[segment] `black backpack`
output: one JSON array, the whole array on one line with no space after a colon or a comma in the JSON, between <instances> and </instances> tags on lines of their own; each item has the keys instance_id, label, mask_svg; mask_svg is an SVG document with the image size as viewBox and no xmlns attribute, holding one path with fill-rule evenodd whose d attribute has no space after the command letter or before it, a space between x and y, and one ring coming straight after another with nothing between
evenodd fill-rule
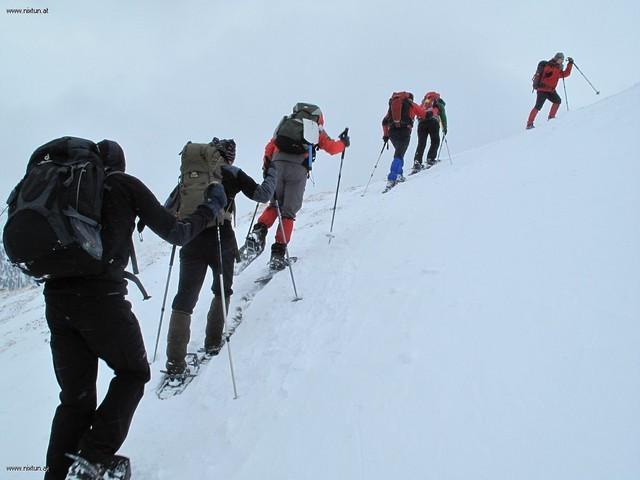
<instances>
[{"instance_id":1,"label":"black backpack","mask_svg":"<svg viewBox=\"0 0 640 480\"><path fill-rule=\"evenodd\" d=\"M36 149L28 162L26 174L8 198L9 212L3 235L4 248L10 260L28 275L42 279L91 276L102 272L101 214L105 175L104 167L95 142L73 137L63 137L52 141Z\"/></svg>"},{"instance_id":2,"label":"black backpack","mask_svg":"<svg viewBox=\"0 0 640 480\"><path fill-rule=\"evenodd\" d=\"M317 124L320 120L321 112L319 107L315 105L306 103L299 103L295 105L292 115L284 116L275 131L275 143L279 150L287 153L300 154L307 152L311 144L304 139L304 119L310 120Z\"/></svg>"},{"instance_id":3,"label":"black backpack","mask_svg":"<svg viewBox=\"0 0 640 480\"><path fill-rule=\"evenodd\" d=\"M544 60L539 62L535 73L532 79L532 85L534 90L538 88L539 88L540 84L541 78L542 73L548 62Z\"/></svg>"}]
</instances>

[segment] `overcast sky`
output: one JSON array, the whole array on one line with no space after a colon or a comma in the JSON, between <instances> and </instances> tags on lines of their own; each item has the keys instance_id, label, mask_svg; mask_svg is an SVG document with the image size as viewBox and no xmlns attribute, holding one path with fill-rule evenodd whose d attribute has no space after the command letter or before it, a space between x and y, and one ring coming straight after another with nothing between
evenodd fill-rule
<instances>
[{"instance_id":1,"label":"overcast sky","mask_svg":"<svg viewBox=\"0 0 640 480\"><path fill-rule=\"evenodd\" d=\"M380 123L392 91L411 90L419 99L428 90L438 90L446 101L449 120L449 145L455 153L522 131L533 102L530 79L538 62L560 51L571 56L602 93L598 98L577 71L566 81L570 107L575 110L640 82L640 3L636 0L531 1L430 2L423 0L349 2L344 0L224 1L48 1L0 0L0 108L0 134L3 172L0 182L1 202L22 175L29 155L38 145L67 134L98 140L109 137L123 144L131 173L139 176L163 198L178 178L178 153L186 140L207 141L214 136L237 139L239 167L258 178L263 149L280 119L298 100L316 103L324 110L327 132L335 137L347 125L351 129L352 145L345 158L344 185L366 184L382 144ZM335 189L339 160L320 153L315 169L316 187L309 184L307 193ZM6 8L48 8L48 14L9 14ZM377 171L380 179L388 168L391 154L387 153ZM406 158L410 164L416 144L415 133ZM594 133L594 141L611 141ZM546 153L541 145L541 162Z\"/></svg>"}]
</instances>

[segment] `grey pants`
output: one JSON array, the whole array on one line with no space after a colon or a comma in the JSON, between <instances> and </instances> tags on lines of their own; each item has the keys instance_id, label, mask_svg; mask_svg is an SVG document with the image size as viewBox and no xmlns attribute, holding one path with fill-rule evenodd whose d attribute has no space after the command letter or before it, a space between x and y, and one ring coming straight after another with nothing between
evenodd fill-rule
<instances>
[{"instance_id":1,"label":"grey pants","mask_svg":"<svg viewBox=\"0 0 640 480\"><path fill-rule=\"evenodd\" d=\"M277 165L278 175L274 198L271 202L271 206L275 206L275 199L279 204L282 216L286 218L295 219L297 212L301 209L307 180L308 170L302 163L296 163L288 161L280 160L276 157L273 163Z\"/></svg>"}]
</instances>

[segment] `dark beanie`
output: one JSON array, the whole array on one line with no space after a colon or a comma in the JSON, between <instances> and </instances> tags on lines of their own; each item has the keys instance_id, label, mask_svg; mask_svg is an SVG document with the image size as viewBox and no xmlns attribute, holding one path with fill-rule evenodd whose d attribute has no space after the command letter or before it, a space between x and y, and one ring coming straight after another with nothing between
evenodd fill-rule
<instances>
[{"instance_id":1,"label":"dark beanie","mask_svg":"<svg viewBox=\"0 0 640 480\"><path fill-rule=\"evenodd\" d=\"M214 145L223 156L228 163L232 163L235 161L236 151L236 145L234 139L226 139L220 140L215 136L211 143Z\"/></svg>"},{"instance_id":2,"label":"dark beanie","mask_svg":"<svg viewBox=\"0 0 640 480\"><path fill-rule=\"evenodd\" d=\"M105 139L97 144L105 169L113 171L119 171L124 172L126 167L124 153L120 145L114 141Z\"/></svg>"}]
</instances>

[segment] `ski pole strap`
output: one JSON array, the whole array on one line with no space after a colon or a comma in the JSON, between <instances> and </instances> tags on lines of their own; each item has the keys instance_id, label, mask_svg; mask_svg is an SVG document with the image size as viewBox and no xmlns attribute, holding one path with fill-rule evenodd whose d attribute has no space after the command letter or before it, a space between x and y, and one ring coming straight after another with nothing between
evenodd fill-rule
<instances>
[{"instance_id":1,"label":"ski pole strap","mask_svg":"<svg viewBox=\"0 0 640 480\"><path fill-rule=\"evenodd\" d=\"M148 294L139 278L130 272L125 271L123 274L123 277L128 280L132 281L138 288L142 294L143 296L143 300L147 300L151 298L152 297Z\"/></svg>"}]
</instances>

